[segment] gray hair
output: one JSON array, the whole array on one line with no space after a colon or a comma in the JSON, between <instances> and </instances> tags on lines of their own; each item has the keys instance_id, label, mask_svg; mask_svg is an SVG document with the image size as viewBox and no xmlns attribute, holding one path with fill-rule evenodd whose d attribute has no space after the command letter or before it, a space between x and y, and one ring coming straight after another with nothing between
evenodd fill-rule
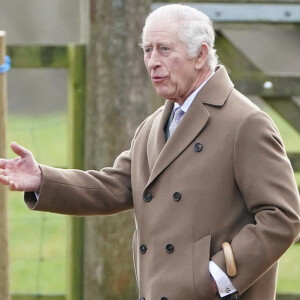
<instances>
[{"instance_id":1,"label":"gray hair","mask_svg":"<svg viewBox=\"0 0 300 300\"><path fill-rule=\"evenodd\" d=\"M154 21L159 22L167 18L175 22L179 22L180 25L178 35L179 33L179 39L186 45L187 53L190 58L194 58L200 53L202 45L205 44L208 46L208 57L207 62L211 70L214 70L218 62L218 58L216 54L216 50L214 49L215 37L215 32L213 28L212 23L208 16L194 8L185 5L177 4L171 4L160 7L149 14L146 20L141 37L141 46L143 46L145 33Z\"/></svg>"}]
</instances>

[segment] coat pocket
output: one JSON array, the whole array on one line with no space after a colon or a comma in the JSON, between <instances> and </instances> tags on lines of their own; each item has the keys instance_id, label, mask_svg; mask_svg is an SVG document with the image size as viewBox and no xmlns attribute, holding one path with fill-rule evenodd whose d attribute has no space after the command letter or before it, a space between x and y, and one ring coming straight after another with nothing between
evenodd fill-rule
<instances>
[{"instance_id":1,"label":"coat pocket","mask_svg":"<svg viewBox=\"0 0 300 300\"><path fill-rule=\"evenodd\" d=\"M211 235L207 235L194 243L193 248L193 263L194 261L193 272L195 289L199 300L213 300L214 298L211 282L209 270L210 251L211 241Z\"/></svg>"}]
</instances>

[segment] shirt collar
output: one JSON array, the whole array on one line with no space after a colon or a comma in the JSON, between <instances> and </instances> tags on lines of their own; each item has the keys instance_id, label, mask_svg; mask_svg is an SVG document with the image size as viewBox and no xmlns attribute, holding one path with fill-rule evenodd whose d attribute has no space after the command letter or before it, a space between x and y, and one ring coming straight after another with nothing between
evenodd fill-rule
<instances>
[{"instance_id":1,"label":"shirt collar","mask_svg":"<svg viewBox=\"0 0 300 300\"><path fill-rule=\"evenodd\" d=\"M192 94L185 100L182 106L181 106L176 102L175 101L173 109L174 111L179 107L186 113L189 108L194 100L199 91L200 91L207 82L215 73L215 71L214 71Z\"/></svg>"}]
</instances>

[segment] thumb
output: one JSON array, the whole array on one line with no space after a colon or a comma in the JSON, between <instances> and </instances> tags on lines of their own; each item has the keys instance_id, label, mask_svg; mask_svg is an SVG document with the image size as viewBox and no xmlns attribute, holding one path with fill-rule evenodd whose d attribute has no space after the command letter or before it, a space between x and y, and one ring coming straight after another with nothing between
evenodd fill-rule
<instances>
[{"instance_id":1,"label":"thumb","mask_svg":"<svg viewBox=\"0 0 300 300\"><path fill-rule=\"evenodd\" d=\"M25 148L21 146L15 142L12 142L10 145L13 152L22 158L24 158L26 156L31 155L31 152Z\"/></svg>"}]
</instances>

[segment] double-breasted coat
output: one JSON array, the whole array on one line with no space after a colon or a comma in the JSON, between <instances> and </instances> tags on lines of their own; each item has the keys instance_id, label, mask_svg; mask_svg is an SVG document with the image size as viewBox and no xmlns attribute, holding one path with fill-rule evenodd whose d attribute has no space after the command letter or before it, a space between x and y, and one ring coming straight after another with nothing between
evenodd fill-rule
<instances>
[{"instance_id":1,"label":"double-breasted coat","mask_svg":"<svg viewBox=\"0 0 300 300\"><path fill-rule=\"evenodd\" d=\"M39 201L30 193L25 193L25 201L31 209L77 215L111 214L134 208L136 223L133 241L134 262L140 298L148 300L202 300L219 299L212 291L209 270L209 260L213 261L226 272L225 260L221 245L225 241L230 242L237 267L237 276L230 279L243 299L252 300L262 299L267 300L275 299L275 291L278 259L299 235L299 196L292 169L277 129L270 118L235 89L224 67L219 65L214 75L200 91L171 138L166 141L164 128L174 105L169 100L139 126L132 141L131 149L119 155L112 167L97 171L61 170L41 165L43 176Z\"/></svg>"}]
</instances>

